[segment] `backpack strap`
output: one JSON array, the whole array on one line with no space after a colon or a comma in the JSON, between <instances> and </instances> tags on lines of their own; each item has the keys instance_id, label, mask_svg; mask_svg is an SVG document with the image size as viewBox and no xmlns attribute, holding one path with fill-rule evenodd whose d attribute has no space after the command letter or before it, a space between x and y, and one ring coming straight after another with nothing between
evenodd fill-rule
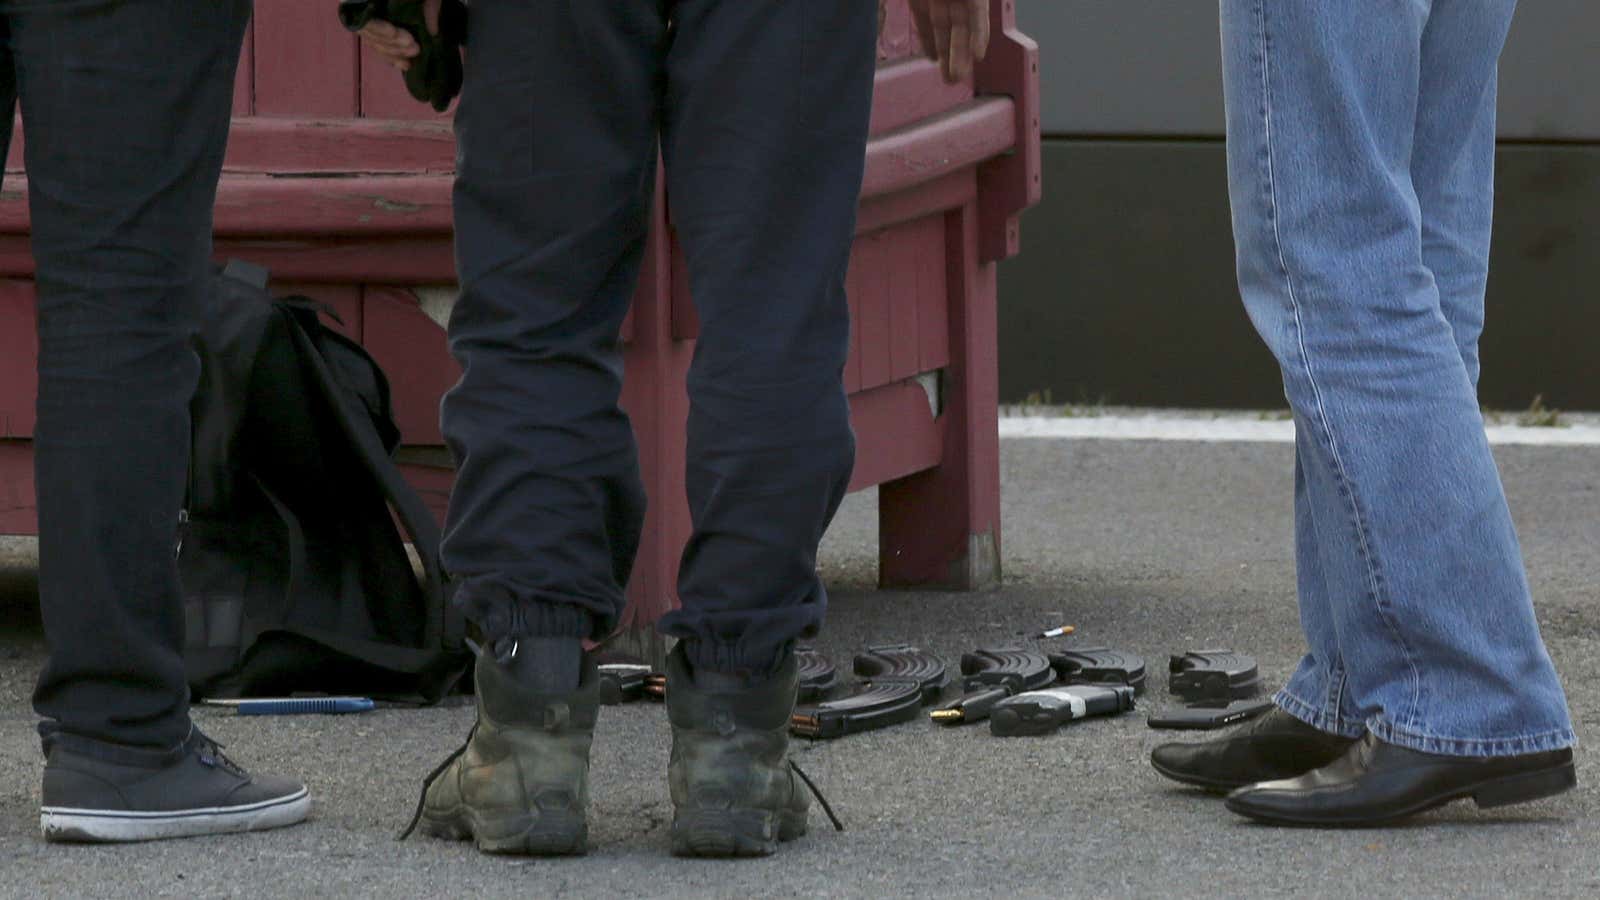
<instances>
[{"instance_id":1,"label":"backpack strap","mask_svg":"<svg viewBox=\"0 0 1600 900\"><path fill-rule=\"evenodd\" d=\"M366 467L373 475L420 558L424 573L424 591L428 604L424 633L424 646L439 648L452 655L461 653L460 668L464 671L471 659L464 649L465 623L461 613L449 602L446 577L440 556L441 534L432 512L404 478L372 424L371 416L362 401L336 379L301 316L307 313L292 311L285 311L291 322L290 335L334 410L340 428L360 454ZM436 651L377 646L343 636L309 635L335 649L359 651L359 656L398 671L422 671L439 665L441 659ZM382 657L391 658L393 665L383 664Z\"/></svg>"},{"instance_id":2,"label":"backpack strap","mask_svg":"<svg viewBox=\"0 0 1600 900\"><path fill-rule=\"evenodd\" d=\"M429 643L427 650L356 638L338 631L297 625L275 625L252 630L243 637L242 646L250 646L263 636L276 633L295 635L343 655L392 672L419 676L418 685L425 703L430 705L442 699L458 679L463 669L450 655L441 655L438 644ZM287 532L289 575L286 582L290 589L304 583L306 538L297 518L267 487L256 479L258 487L277 513ZM436 603L431 588L426 594L431 608ZM443 644L446 651L453 645Z\"/></svg>"},{"instance_id":3,"label":"backpack strap","mask_svg":"<svg viewBox=\"0 0 1600 900\"><path fill-rule=\"evenodd\" d=\"M421 680L419 691L427 705L437 703L459 679L466 667L451 654L443 655L437 650L414 648L366 640L335 631L292 625L279 625L260 630L259 635L288 634L304 638L342 655L391 672L432 677ZM463 645L462 654L467 653Z\"/></svg>"}]
</instances>

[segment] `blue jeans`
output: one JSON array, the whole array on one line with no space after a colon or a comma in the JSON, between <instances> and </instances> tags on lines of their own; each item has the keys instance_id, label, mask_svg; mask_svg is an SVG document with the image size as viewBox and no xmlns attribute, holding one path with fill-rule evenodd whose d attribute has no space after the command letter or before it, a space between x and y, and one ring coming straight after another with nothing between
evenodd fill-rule
<instances>
[{"instance_id":1,"label":"blue jeans","mask_svg":"<svg viewBox=\"0 0 1600 900\"><path fill-rule=\"evenodd\" d=\"M1539 633L1517 539L1475 396L1492 217L1497 65L1516 0L1222 0L1230 182L1241 292L1251 319L1279 362L1297 426L1296 548L1301 619L1310 650L1276 701L1289 713L1325 731L1356 737L1367 730L1382 740L1426 752L1466 756L1513 755L1560 748L1576 743L1563 690Z\"/></svg>"}]
</instances>

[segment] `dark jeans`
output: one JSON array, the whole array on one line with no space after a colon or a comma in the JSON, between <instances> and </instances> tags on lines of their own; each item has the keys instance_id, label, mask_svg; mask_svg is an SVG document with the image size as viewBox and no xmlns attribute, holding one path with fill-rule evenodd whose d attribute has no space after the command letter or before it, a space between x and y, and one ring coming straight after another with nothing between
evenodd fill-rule
<instances>
[{"instance_id":1,"label":"dark jeans","mask_svg":"<svg viewBox=\"0 0 1600 900\"><path fill-rule=\"evenodd\" d=\"M616 626L645 506L631 426L620 407L619 329L637 282L660 147L665 159L673 224L684 247L701 329L691 374L687 487L694 528L678 581L682 607L661 623L665 633L687 640L692 662L724 672L768 668L784 645L819 628L827 600L815 571L816 547L846 488L855 452L841 376L849 347L844 281L862 177L875 62L876 5L866 0L590 0L554 3L473 0L465 92L457 117L459 168L455 205L461 297L451 324L451 347L466 372L443 406L443 427L460 466L443 549L468 614L491 635L599 636Z\"/></svg>"},{"instance_id":2,"label":"dark jeans","mask_svg":"<svg viewBox=\"0 0 1600 900\"><path fill-rule=\"evenodd\" d=\"M8 145L14 104L21 99L38 288L39 372L35 449L40 538L40 592L50 656L34 697L43 733L149 748L177 748L190 731L183 657L184 620L174 556L178 512L183 504L190 435L189 405L200 365L190 345L195 309L210 268L212 210L229 124L234 76L250 0L142 0L94 5L6 4L0 13L0 125Z\"/></svg>"}]
</instances>

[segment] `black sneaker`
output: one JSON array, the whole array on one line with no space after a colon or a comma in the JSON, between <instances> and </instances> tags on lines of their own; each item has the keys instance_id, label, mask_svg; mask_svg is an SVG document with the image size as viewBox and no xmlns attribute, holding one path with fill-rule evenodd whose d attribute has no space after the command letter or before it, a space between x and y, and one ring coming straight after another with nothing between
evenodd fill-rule
<instances>
[{"instance_id":1,"label":"black sneaker","mask_svg":"<svg viewBox=\"0 0 1600 900\"><path fill-rule=\"evenodd\" d=\"M296 824L306 819L311 805L307 789L298 783L276 777L253 777L222 755L221 746L195 729L176 761L138 763L139 751L130 751L116 762L57 741L48 749L42 789L41 828L44 839L51 842L130 842L262 830Z\"/></svg>"}]
</instances>

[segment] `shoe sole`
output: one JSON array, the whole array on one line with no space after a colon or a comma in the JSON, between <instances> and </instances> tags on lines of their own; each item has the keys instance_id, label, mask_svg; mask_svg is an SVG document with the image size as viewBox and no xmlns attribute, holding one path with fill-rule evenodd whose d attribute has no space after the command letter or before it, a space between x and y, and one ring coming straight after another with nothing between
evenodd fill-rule
<instances>
[{"instance_id":1,"label":"shoe sole","mask_svg":"<svg viewBox=\"0 0 1600 900\"><path fill-rule=\"evenodd\" d=\"M697 810L676 815L671 828L672 853L676 856L694 858L748 858L774 855L779 843L793 841L807 833L807 814L787 812L779 814L761 810Z\"/></svg>"},{"instance_id":2,"label":"shoe sole","mask_svg":"<svg viewBox=\"0 0 1600 900\"><path fill-rule=\"evenodd\" d=\"M1201 788L1214 793L1224 794L1258 782L1247 782L1223 781L1185 774L1164 766L1158 762L1151 760L1152 767L1159 773L1170 780L1194 787Z\"/></svg>"},{"instance_id":3,"label":"shoe sole","mask_svg":"<svg viewBox=\"0 0 1600 900\"><path fill-rule=\"evenodd\" d=\"M1303 769L1293 772L1283 772L1266 775L1249 780L1222 780L1187 774L1162 765L1152 754L1150 761L1152 766L1158 773L1171 780L1190 786L1204 789L1208 791L1224 795L1238 789L1266 781L1298 777L1335 759L1347 749L1348 744L1338 752L1328 756L1321 762L1308 765Z\"/></svg>"},{"instance_id":4,"label":"shoe sole","mask_svg":"<svg viewBox=\"0 0 1600 900\"><path fill-rule=\"evenodd\" d=\"M299 824L307 818L311 804L308 791L303 788L294 794L241 807L221 807L159 812L136 812L55 807L42 807L40 818L41 833L48 843L125 843L259 831Z\"/></svg>"},{"instance_id":5,"label":"shoe sole","mask_svg":"<svg viewBox=\"0 0 1600 900\"><path fill-rule=\"evenodd\" d=\"M1493 778L1454 790L1447 794L1424 799L1406 808L1380 817L1342 816L1327 817L1294 815L1272 810L1258 810L1243 806L1231 798L1226 803L1231 811L1268 824L1311 827L1372 827L1391 824L1459 800L1472 799L1479 809L1492 809L1535 801L1558 795L1577 786L1575 765L1569 761L1555 767Z\"/></svg>"},{"instance_id":6,"label":"shoe sole","mask_svg":"<svg viewBox=\"0 0 1600 900\"><path fill-rule=\"evenodd\" d=\"M588 850L586 819L580 815L545 812L537 816L526 814L507 817L483 817L464 809L449 814L425 813L421 823L421 830L432 837L457 841L474 840L480 852L493 855L531 856L585 856Z\"/></svg>"}]
</instances>

